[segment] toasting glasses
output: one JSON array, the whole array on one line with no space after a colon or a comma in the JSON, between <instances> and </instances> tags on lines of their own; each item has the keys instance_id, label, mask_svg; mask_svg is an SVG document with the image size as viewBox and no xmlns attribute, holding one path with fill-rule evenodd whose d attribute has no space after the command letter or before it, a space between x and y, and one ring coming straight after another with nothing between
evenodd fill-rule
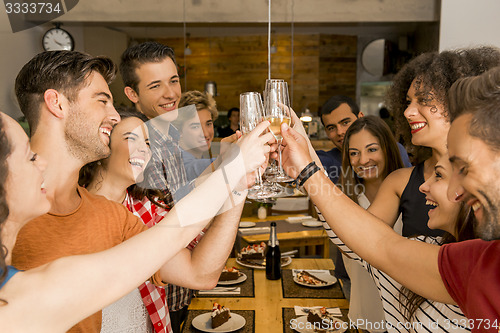
<instances>
[{"instance_id":1,"label":"toasting glasses","mask_svg":"<svg viewBox=\"0 0 500 333\"><path fill-rule=\"evenodd\" d=\"M248 92L240 94L240 129L244 135L254 129L264 119L263 106L260 93L256 92ZM256 184L249 189L248 198L253 199L262 199L271 197L276 194L268 190L263 186L260 169L257 170Z\"/></svg>"},{"instance_id":2,"label":"toasting glasses","mask_svg":"<svg viewBox=\"0 0 500 333\"><path fill-rule=\"evenodd\" d=\"M290 182L295 180L284 173L281 161L281 144L282 140L281 131L281 124L286 122L289 126L291 122L290 105L287 82L283 80L269 79L266 82L266 87L264 93L264 115L266 120L271 121L270 129L278 143L278 150L279 154L278 169L276 175L270 175L268 179L275 182Z\"/></svg>"}]
</instances>

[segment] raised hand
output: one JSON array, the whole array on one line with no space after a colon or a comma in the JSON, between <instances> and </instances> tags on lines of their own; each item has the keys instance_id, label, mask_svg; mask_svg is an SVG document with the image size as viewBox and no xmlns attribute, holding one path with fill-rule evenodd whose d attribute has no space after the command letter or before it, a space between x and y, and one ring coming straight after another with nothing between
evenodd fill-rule
<instances>
[{"instance_id":1,"label":"raised hand","mask_svg":"<svg viewBox=\"0 0 500 333\"><path fill-rule=\"evenodd\" d=\"M263 132L267 130L270 125L269 121L263 121L250 132L240 138L237 142L237 144L241 151L244 162L246 173L252 172L262 165L266 162L267 156L270 152L271 148L268 143L274 142L274 138L271 132L263 134Z\"/></svg>"},{"instance_id":2,"label":"raised hand","mask_svg":"<svg viewBox=\"0 0 500 333\"><path fill-rule=\"evenodd\" d=\"M295 130L286 124L282 124L281 131L283 138L282 163L287 174L294 178L296 178L303 168L312 161L312 159L309 152L307 140ZM273 153L270 157L276 157L277 153Z\"/></svg>"}]
</instances>

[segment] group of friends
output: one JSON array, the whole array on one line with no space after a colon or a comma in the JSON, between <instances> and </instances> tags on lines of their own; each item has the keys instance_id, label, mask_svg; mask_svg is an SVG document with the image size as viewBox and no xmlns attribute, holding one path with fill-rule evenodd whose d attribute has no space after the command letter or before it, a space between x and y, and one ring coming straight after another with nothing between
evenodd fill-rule
<instances>
[{"instance_id":1,"label":"group of friends","mask_svg":"<svg viewBox=\"0 0 500 333\"><path fill-rule=\"evenodd\" d=\"M238 130L223 139L217 158L206 154L214 135L213 123L218 114L212 97L196 91L182 94L173 49L153 41L132 46L123 53L119 69L125 85L124 93L135 107L115 109L109 85L118 70L110 58L71 51L54 51L39 53L23 67L16 78L15 89L19 104L30 126L30 139L16 122L4 113L0 114L0 198L1 248L0 328L6 332L178 332L186 316L193 289L213 289L232 249L248 187L254 180L254 170L265 167L269 157L277 159L276 144L265 120L244 137ZM398 138L406 144L414 165L383 119L363 115L353 101L343 96L334 96L321 108L322 123L335 148L328 152L315 152L299 120L292 110L292 127L282 124L284 169L307 191L330 238L344 254L336 259L337 270L344 264L348 273L343 278L346 295L350 291L350 320L384 321L388 332L419 331L498 331L500 316L500 285L497 281L500 249L500 154L500 50L490 46L460 50L426 53L407 63L396 76L388 94L388 107L394 115ZM419 323L408 328L401 323Z\"/></svg>"}]
</instances>

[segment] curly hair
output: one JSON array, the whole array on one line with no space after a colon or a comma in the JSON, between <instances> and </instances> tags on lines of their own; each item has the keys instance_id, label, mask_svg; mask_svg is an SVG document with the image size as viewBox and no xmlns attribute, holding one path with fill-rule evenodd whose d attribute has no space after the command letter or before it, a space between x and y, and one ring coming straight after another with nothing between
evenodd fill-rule
<instances>
[{"instance_id":1,"label":"curly hair","mask_svg":"<svg viewBox=\"0 0 500 333\"><path fill-rule=\"evenodd\" d=\"M140 200L146 197L154 204L163 208L167 208L165 202L169 202L171 195L170 193L154 189L146 189L137 184L133 184L126 189L129 195L136 199ZM92 162L85 165L80 169L78 184L83 187L88 187L92 182L99 183L98 176L99 178L101 169L106 169L108 159L107 158ZM116 108L122 120L128 118L134 117L139 119L146 123L150 120L142 113L131 107L120 106Z\"/></svg>"},{"instance_id":2,"label":"curly hair","mask_svg":"<svg viewBox=\"0 0 500 333\"><path fill-rule=\"evenodd\" d=\"M406 101L407 93L413 81L416 80L416 94L418 99L427 103L435 103L443 106L443 115L449 120L448 92L453 83L460 78L479 75L489 69L500 65L500 51L497 47L485 46L475 48L444 51L440 53L435 52L425 53L412 60L401 69L396 75L386 97L388 107L394 118L396 129L396 139L405 144L409 153L422 159L428 158L428 148L416 147L411 144L411 134L409 125L404 115L407 105Z\"/></svg>"},{"instance_id":3,"label":"curly hair","mask_svg":"<svg viewBox=\"0 0 500 333\"><path fill-rule=\"evenodd\" d=\"M0 117L0 230L7 219L9 214L9 210L6 197L7 195L5 187L6 182L8 174L8 168L7 159L11 152L11 147L5 130L5 126L1 114ZM3 244L0 237L0 285L2 284L6 276L7 272L7 266L5 260L7 253L7 249ZM0 301L4 302L6 301L0 300Z\"/></svg>"}]
</instances>

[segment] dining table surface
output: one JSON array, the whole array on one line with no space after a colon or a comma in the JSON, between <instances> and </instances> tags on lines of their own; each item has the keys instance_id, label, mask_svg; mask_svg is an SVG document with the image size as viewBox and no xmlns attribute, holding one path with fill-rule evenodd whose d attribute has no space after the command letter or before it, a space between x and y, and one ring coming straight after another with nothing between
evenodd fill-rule
<instances>
[{"instance_id":1,"label":"dining table surface","mask_svg":"<svg viewBox=\"0 0 500 333\"><path fill-rule=\"evenodd\" d=\"M287 223L287 219L291 218L300 219L302 216L305 220L311 217L300 214L290 214L288 215L283 215L267 216L266 219L259 219L256 217L242 217L240 222L255 222L256 228L269 226L270 222L274 221L278 222L277 233L281 248L288 248L295 247L303 249L308 247L321 246L321 251L320 253L323 258L330 258L330 250L329 252L330 241L326 232L322 226L312 227L303 226L300 222ZM236 243L238 250L242 247L251 244L257 244L261 242L267 242L269 238L269 231L252 233L252 231L249 227L248 233L243 233L240 227Z\"/></svg>"},{"instance_id":2,"label":"dining table surface","mask_svg":"<svg viewBox=\"0 0 500 333\"><path fill-rule=\"evenodd\" d=\"M202 310L211 311L214 301L232 310L252 310L255 312L253 332L277 332L288 331L289 322L283 325L285 307L288 311L295 306L307 307L316 306L323 306L329 308L334 308L347 309L349 304L340 292L341 297L335 298L311 298L299 295L295 298L283 297L284 289L282 286L282 279L276 280L270 280L266 279L265 269L253 269L254 297L237 297L225 295L215 295L208 297L194 297L189 307L189 310ZM289 269L334 270L334 265L332 259L316 258L293 258L290 264L281 269ZM226 264L227 267L235 267L239 269L249 269L238 264L235 258L229 258ZM307 290L312 288L303 287L305 296Z\"/></svg>"}]
</instances>

